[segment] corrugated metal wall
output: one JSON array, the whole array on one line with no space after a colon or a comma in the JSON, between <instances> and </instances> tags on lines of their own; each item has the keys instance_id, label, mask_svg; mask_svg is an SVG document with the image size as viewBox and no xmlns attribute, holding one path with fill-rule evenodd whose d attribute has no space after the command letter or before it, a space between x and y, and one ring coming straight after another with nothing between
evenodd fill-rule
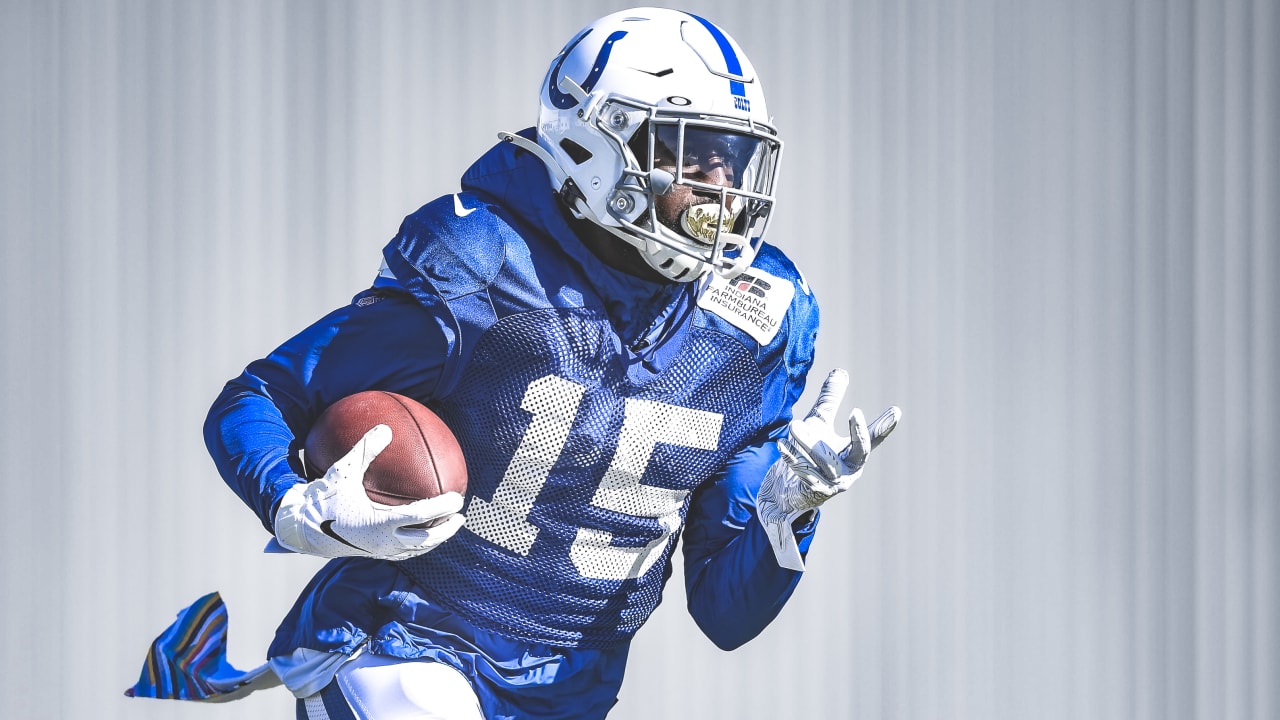
<instances>
[{"instance_id":1,"label":"corrugated metal wall","mask_svg":"<svg viewBox=\"0 0 1280 720\"><path fill-rule=\"evenodd\" d=\"M686 2L733 33L760 68L776 121L788 138L782 207L771 237L798 260L825 304L818 372L839 363L852 369L855 399L871 413L897 402L906 419L857 486L828 509L805 581L781 618L750 646L728 655L712 648L685 616L679 582L639 638L616 718L1280 718L1280 477L1280 39L1280 11L1274 1L858 0L820 3ZM190 600L218 588L230 605L232 662L258 663L276 622L319 561L258 553L267 536L216 476L199 439L203 414L224 380L369 281L381 246L409 210L454 187L459 172L503 130L532 125L537 85L551 57L577 28L620 2L2 2L0 6L0 615L0 691L7 717L284 718L293 710L283 690L216 708L124 699L151 638Z\"/></svg>"}]
</instances>

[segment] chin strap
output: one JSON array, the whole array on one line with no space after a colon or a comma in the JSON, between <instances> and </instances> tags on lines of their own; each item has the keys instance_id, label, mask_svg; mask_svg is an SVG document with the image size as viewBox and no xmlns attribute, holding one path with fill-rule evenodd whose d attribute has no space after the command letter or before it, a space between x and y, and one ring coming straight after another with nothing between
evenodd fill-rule
<instances>
[{"instance_id":1,"label":"chin strap","mask_svg":"<svg viewBox=\"0 0 1280 720\"><path fill-rule=\"evenodd\" d=\"M739 257L732 260L732 264L725 266L714 266L712 269L714 273L726 279L732 279L749 268L754 259L754 252L751 251L749 246L744 246L742 253Z\"/></svg>"}]
</instances>

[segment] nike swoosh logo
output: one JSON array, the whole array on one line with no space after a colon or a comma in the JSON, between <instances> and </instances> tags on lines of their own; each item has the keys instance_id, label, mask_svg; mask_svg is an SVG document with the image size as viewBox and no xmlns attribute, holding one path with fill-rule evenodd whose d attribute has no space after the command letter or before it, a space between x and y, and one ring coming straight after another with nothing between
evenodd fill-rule
<instances>
[{"instance_id":1,"label":"nike swoosh logo","mask_svg":"<svg viewBox=\"0 0 1280 720\"><path fill-rule=\"evenodd\" d=\"M344 538L332 529L333 520L326 520L321 523L320 528L324 534L346 545L362 552L370 552L352 543Z\"/></svg>"},{"instance_id":2,"label":"nike swoosh logo","mask_svg":"<svg viewBox=\"0 0 1280 720\"><path fill-rule=\"evenodd\" d=\"M459 194L453 194L454 211L457 217L465 217L471 213L474 212L475 208L465 208L462 204Z\"/></svg>"}]
</instances>

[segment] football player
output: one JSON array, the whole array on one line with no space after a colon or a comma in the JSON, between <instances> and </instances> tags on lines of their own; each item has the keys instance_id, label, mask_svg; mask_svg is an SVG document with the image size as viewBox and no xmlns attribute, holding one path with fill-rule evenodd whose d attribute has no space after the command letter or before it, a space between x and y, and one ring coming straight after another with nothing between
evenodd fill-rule
<instances>
[{"instance_id":1,"label":"football player","mask_svg":"<svg viewBox=\"0 0 1280 720\"><path fill-rule=\"evenodd\" d=\"M554 59L542 84L537 127L506 134L463 175L459 191L436 199L406 218L372 287L251 365L216 398L205 426L206 443L223 477L284 549L333 558L306 587L270 645L268 667L298 698L298 717L602 718L616 702L631 639L659 603L678 536L683 535L688 609L703 632L721 649L740 647L773 620L797 585L822 504L856 481L871 450L898 422L894 407L872 426L854 409L846 438L835 417L848 379L841 369L829 374L810 413L791 419L813 358L819 306L788 257L762 240L774 208L782 141L770 121L760 79L737 43L708 19L670 9L640 8L608 15L578 32ZM338 398L373 388L415 397L445 419L464 449L470 481L465 497L452 493L397 508L378 505L350 488L389 438L385 427L372 431L321 479L306 484L294 450L318 415Z\"/></svg>"}]
</instances>

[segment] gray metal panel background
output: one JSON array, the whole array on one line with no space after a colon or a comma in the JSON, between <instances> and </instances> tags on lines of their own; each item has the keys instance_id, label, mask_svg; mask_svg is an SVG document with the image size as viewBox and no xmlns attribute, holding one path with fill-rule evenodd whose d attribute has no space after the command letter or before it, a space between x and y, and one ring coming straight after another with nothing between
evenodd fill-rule
<instances>
[{"instance_id":1,"label":"gray metal panel background","mask_svg":"<svg viewBox=\"0 0 1280 720\"><path fill-rule=\"evenodd\" d=\"M900 403L905 421L855 488L827 510L806 578L779 620L742 651L716 651L685 615L680 582L638 638L616 718L1280 718L1280 481L1280 217L1280 11L1274 1L865 0L814 4L690 1L684 6L718 21L743 45L762 73L773 114L788 140L780 212L771 238L795 257L825 304L817 374L838 363L852 369L854 399L869 412ZM454 187L459 172L503 130L532 124L536 85L558 47L587 20L623 4L575 2L0 2L0 633L5 717L285 718L293 706L279 689L221 708L124 699L151 638L196 596L218 588L231 608L231 660L241 667L258 663L276 623L319 561L258 553L267 534L216 477L199 435L205 410L226 378L369 281L381 246L409 210Z\"/></svg>"}]
</instances>

